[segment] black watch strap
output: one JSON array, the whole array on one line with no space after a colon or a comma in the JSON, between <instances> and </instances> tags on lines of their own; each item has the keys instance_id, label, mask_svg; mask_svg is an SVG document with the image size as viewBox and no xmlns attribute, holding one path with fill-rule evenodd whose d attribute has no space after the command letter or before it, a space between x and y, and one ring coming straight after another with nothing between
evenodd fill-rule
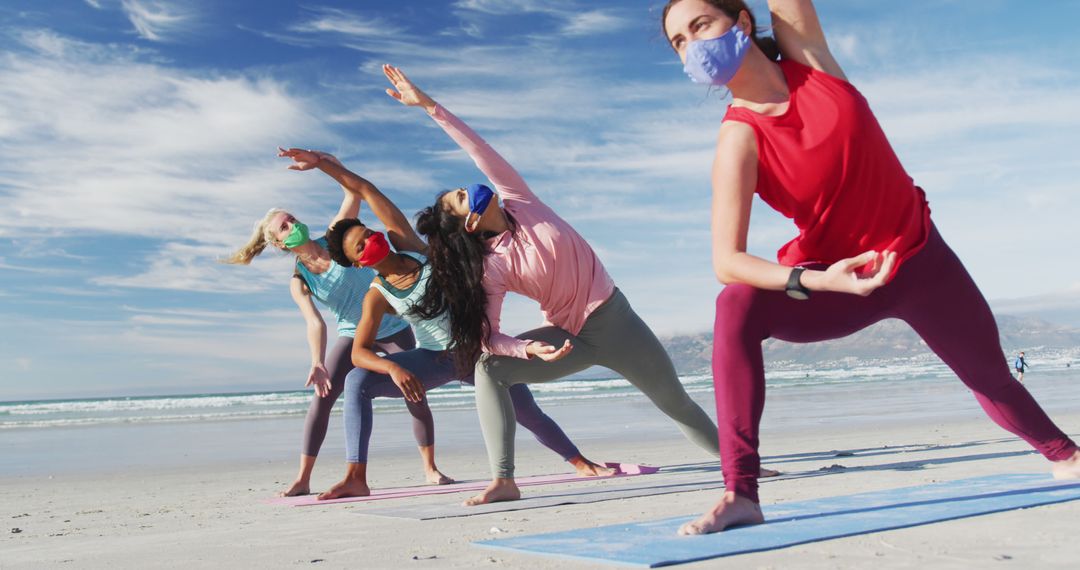
<instances>
[{"instance_id":1,"label":"black watch strap","mask_svg":"<svg viewBox=\"0 0 1080 570\"><path fill-rule=\"evenodd\" d=\"M804 267L794 267L789 276L785 289L788 296L797 300L807 300L810 296L810 290L803 286L800 279L802 274L806 268Z\"/></svg>"}]
</instances>

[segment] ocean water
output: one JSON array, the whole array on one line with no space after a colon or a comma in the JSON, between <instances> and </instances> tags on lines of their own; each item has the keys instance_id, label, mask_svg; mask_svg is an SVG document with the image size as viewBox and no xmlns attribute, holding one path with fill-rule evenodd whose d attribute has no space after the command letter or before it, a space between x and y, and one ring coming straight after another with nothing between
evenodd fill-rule
<instances>
[{"instance_id":1,"label":"ocean water","mask_svg":"<svg viewBox=\"0 0 1080 570\"><path fill-rule=\"evenodd\" d=\"M82 426L243 420L304 416L312 397L310 390L289 391L104 398L34 401L0 402L0 432ZM790 363L774 363L767 372L766 381L770 393L793 389L806 390L815 386L858 389L881 383L897 383L914 387L921 383L954 376L952 372L934 356L928 355L920 358L885 361L839 362L832 368L812 367ZM574 379L531 385L535 398L544 406L584 402L597 399L643 398L624 378ZM474 388L468 385L453 382L428 393L431 408L438 410L459 410L474 407ZM1069 365L1080 360L1080 349L1070 351L1056 351L1040 354L1031 378L1075 371ZM688 392L700 399L712 390L712 379L710 374L682 375L681 380ZM391 412L405 409L402 400L382 398L374 401L375 412ZM335 412L340 414L340 400Z\"/></svg>"}]
</instances>

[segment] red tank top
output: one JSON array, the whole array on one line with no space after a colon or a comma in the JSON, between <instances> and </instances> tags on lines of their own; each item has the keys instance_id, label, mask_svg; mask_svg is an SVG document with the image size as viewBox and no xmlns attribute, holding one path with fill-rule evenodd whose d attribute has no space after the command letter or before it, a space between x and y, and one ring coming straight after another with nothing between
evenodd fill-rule
<instances>
[{"instance_id":1,"label":"red tank top","mask_svg":"<svg viewBox=\"0 0 1080 570\"><path fill-rule=\"evenodd\" d=\"M924 195L903 168L864 97L850 83L792 61L779 62L790 89L790 103L785 114L767 117L745 108L729 106L724 119L747 123L755 131L759 160L757 194L774 209L794 221L800 234L778 251L778 261L786 266L815 262L828 264L872 250L893 250L899 255L896 269L924 245L930 230L930 210Z\"/></svg>"}]
</instances>

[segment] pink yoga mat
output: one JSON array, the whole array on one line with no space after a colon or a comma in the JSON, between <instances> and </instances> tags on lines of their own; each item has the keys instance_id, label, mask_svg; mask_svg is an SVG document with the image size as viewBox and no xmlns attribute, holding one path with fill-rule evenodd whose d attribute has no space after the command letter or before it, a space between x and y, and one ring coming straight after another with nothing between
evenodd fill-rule
<instances>
[{"instance_id":1,"label":"pink yoga mat","mask_svg":"<svg viewBox=\"0 0 1080 570\"><path fill-rule=\"evenodd\" d=\"M489 480L459 482L447 485L433 485L380 489L373 490L371 496L345 498L320 501L313 495L294 497L281 497L266 499L266 503L293 506L307 506L369 501L400 498L416 496L434 495L483 490L489 484ZM515 479L519 487L549 484L599 480L653 474L661 468L635 464L607 463L604 466L616 469L616 474L605 477L581 477L574 474L566 474L537 476Z\"/></svg>"}]
</instances>

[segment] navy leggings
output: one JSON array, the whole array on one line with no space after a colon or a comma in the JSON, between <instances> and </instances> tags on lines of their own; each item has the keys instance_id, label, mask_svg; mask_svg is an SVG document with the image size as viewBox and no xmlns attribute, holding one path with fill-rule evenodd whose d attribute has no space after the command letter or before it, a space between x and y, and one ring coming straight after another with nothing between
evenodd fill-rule
<instances>
[{"instance_id":1,"label":"navy leggings","mask_svg":"<svg viewBox=\"0 0 1080 570\"><path fill-rule=\"evenodd\" d=\"M314 394L305 419L303 435L302 454L313 457L318 455L326 435L333 406L344 390L346 376L354 367L351 359L352 337L340 336L328 352L325 365L331 380L331 390L324 398ZM388 354L409 350L415 347L415 337L409 327L382 339L376 339L374 350ZM414 416L413 428L418 440L434 430L432 414L425 404L421 409L410 409Z\"/></svg>"},{"instance_id":2,"label":"navy leggings","mask_svg":"<svg viewBox=\"0 0 1080 570\"><path fill-rule=\"evenodd\" d=\"M714 334L713 367L722 467L726 489L757 501L757 479L760 464L758 432L766 390L761 342L770 337L790 342L806 343L845 337L887 317L905 320L971 391L990 418L1004 429L1020 437L1051 461L1068 459L1078 448L1049 418L1023 386L1012 377L1000 343L997 326L987 303L955 253L949 248L933 226L925 247L901 265L892 281L866 297L842 293L815 292L808 301L791 300L783 291L767 291L744 285L728 285L717 298Z\"/></svg>"},{"instance_id":3,"label":"navy leggings","mask_svg":"<svg viewBox=\"0 0 1080 570\"><path fill-rule=\"evenodd\" d=\"M403 398L403 394L388 375L357 368L347 375L345 382L345 410L346 462L351 463L367 463L368 450L373 424L372 399L378 397ZM519 384L509 390L518 423L533 433L539 442L567 460L580 455L579 451L554 420L545 414L536 403L526 384ZM415 349L385 356L413 373L427 391L458 379L450 352ZM433 428L426 436L427 445L434 444L434 433ZM473 381L470 377L461 381L472 385ZM426 397L421 403L408 405L427 405Z\"/></svg>"}]
</instances>

